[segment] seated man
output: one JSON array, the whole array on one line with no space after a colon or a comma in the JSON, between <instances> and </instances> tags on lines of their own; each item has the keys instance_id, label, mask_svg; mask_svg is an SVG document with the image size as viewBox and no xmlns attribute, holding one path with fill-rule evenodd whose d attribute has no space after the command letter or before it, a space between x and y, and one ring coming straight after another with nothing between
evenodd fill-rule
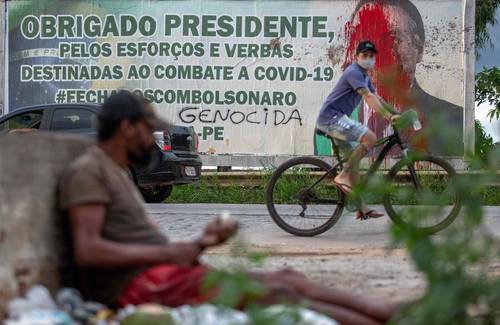
<instances>
[{"instance_id":1,"label":"seated man","mask_svg":"<svg viewBox=\"0 0 500 325\"><path fill-rule=\"evenodd\" d=\"M60 206L68 223L71 236L72 257L75 267L75 284L86 298L114 306L153 302L175 307L184 304L198 304L210 301L214 294L202 292L201 285L209 269L199 263L199 257L206 248L222 244L237 231L236 222L216 219L209 224L197 241L171 243L146 216L140 195L127 173L127 168L132 162L147 159L155 143L152 132L156 129L164 129L168 126L155 115L151 106L143 99L127 91L120 91L105 102L99 117L98 142L69 166L60 183ZM344 324L379 324L387 322L391 316L391 308L311 283L303 275L291 270L270 273L250 275L261 281L268 289L268 295L262 299L263 304L286 300L291 302L308 301L311 308L330 316Z\"/></svg>"}]
</instances>

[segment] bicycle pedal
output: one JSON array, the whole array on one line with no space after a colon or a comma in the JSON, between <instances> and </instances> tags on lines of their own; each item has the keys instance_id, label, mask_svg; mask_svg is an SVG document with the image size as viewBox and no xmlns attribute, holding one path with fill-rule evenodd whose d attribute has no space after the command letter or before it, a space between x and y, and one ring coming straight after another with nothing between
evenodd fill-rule
<instances>
[{"instance_id":1,"label":"bicycle pedal","mask_svg":"<svg viewBox=\"0 0 500 325\"><path fill-rule=\"evenodd\" d=\"M356 219L360 221L364 221L370 219L370 217L363 213L359 210L358 211L357 209L356 214L357 212Z\"/></svg>"}]
</instances>

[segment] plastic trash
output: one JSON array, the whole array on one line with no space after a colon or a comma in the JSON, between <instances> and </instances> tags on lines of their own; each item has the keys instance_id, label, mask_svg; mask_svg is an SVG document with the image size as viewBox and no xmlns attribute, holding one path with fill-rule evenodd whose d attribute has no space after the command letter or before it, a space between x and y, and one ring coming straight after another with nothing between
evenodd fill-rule
<instances>
[{"instance_id":1,"label":"plastic trash","mask_svg":"<svg viewBox=\"0 0 500 325\"><path fill-rule=\"evenodd\" d=\"M193 307L189 306L182 306L171 311L171 315L175 322L175 325L183 324L184 325L196 325L200 324L209 325L248 325L248 318L246 314L240 311L221 306L217 306L205 304L200 306Z\"/></svg>"},{"instance_id":2,"label":"plastic trash","mask_svg":"<svg viewBox=\"0 0 500 325\"><path fill-rule=\"evenodd\" d=\"M55 302L49 292L47 288L41 285L35 285L28 290L26 294L26 298L34 309L47 310L57 310L57 306Z\"/></svg>"},{"instance_id":3,"label":"plastic trash","mask_svg":"<svg viewBox=\"0 0 500 325\"><path fill-rule=\"evenodd\" d=\"M5 325L77 325L66 313L62 311L42 309L37 309L26 312L20 315L19 319L10 319L5 321Z\"/></svg>"},{"instance_id":4,"label":"plastic trash","mask_svg":"<svg viewBox=\"0 0 500 325\"><path fill-rule=\"evenodd\" d=\"M8 325L71 325L75 324L98 325L120 325L114 319L115 313L99 302L85 301L78 290L71 288L61 288L56 295L56 303L52 298L48 290L39 284L29 289L26 294L26 298L18 298L10 301L7 308L9 319L4 323Z\"/></svg>"},{"instance_id":5,"label":"plastic trash","mask_svg":"<svg viewBox=\"0 0 500 325\"><path fill-rule=\"evenodd\" d=\"M83 304L83 308L89 312L93 314L96 314L104 310L108 310L107 306L104 305L100 303L91 301L88 301Z\"/></svg>"},{"instance_id":6,"label":"plastic trash","mask_svg":"<svg viewBox=\"0 0 500 325\"><path fill-rule=\"evenodd\" d=\"M328 317L316 312L309 309L293 307L289 306L281 305L275 305L267 308L263 310L263 314L265 315L276 324L281 324L286 325L290 324L297 325L338 325L338 323L332 319Z\"/></svg>"},{"instance_id":7,"label":"plastic trash","mask_svg":"<svg viewBox=\"0 0 500 325\"><path fill-rule=\"evenodd\" d=\"M17 298L8 302L7 307L7 314L10 319L17 319L24 313L31 311L33 308L32 304L26 299L22 298Z\"/></svg>"},{"instance_id":8,"label":"plastic trash","mask_svg":"<svg viewBox=\"0 0 500 325\"><path fill-rule=\"evenodd\" d=\"M126 305L125 307L118 310L117 313L116 317L118 320L122 320L123 319L127 316L135 312L137 309L135 305Z\"/></svg>"},{"instance_id":9,"label":"plastic trash","mask_svg":"<svg viewBox=\"0 0 500 325\"><path fill-rule=\"evenodd\" d=\"M97 316L100 312L105 311L107 312L108 310L106 306L100 303L89 301L84 301L79 291L73 288L61 288L56 295L57 306L63 310L67 313L75 320L80 323L88 323L88 321L92 319L96 319L95 323L99 320Z\"/></svg>"},{"instance_id":10,"label":"plastic trash","mask_svg":"<svg viewBox=\"0 0 500 325\"><path fill-rule=\"evenodd\" d=\"M198 306L183 306L173 309L155 305L128 306L118 312L118 319L121 325L140 325L144 324L153 325L171 325L248 325L255 321L256 312L255 311L250 315L238 310L231 309L223 306L218 306L206 304ZM275 305L258 311L258 322L263 324L267 323L281 325L338 325L337 322L323 315L309 309L279 305Z\"/></svg>"},{"instance_id":11,"label":"plastic trash","mask_svg":"<svg viewBox=\"0 0 500 325\"><path fill-rule=\"evenodd\" d=\"M75 309L84 305L84 301L79 291L73 288L61 288L56 295L56 301L58 306L63 310L70 313Z\"/></svg>"},{"instance_id":12,"label":"plastic trash","mask_svg":"<svg viewBox=\"0 0 500 325\"><path fill-rule=\"evenodd\" d=\"M145 304L134 307L126 307L125 311L119 312L120 324L123 325L145 325L143 324L152 325L176 325L171 315L171 310L168 308L160 305L154 304Z\"/></svg>"}]
</instances>

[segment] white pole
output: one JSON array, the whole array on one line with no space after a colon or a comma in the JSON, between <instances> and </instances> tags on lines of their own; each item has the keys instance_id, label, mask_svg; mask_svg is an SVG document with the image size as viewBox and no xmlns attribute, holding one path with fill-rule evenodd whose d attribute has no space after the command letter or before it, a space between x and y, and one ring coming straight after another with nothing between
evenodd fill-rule
<instances>
[{"instance_id":1,"label":"white pole","mask_svg":"<svg viewBox=\"0 0 500 325\"><path fill-rule=\"evenodd\" d=\"M474 125L475 115L475 62L476 58L475 53L475 18L476 0L464 0L463 14L464 20L463 26L464 34L463 38L464 64L464 79L465 77L464 96L464 147L465 153L474 153L475 145L475 129Z\"/></svg>"},{"instance_id":2,"label":"white pole","mask_svg":"<svg viewBox=\"0 0 500 325\"><path fill-rule=\"evenodd\" d=\"M7 43L6 40L6 32L7 34L6 27L7 22L6 15L6 6L7 4L5 0L0 0L0 116L6 113L5 95L6 91L6 82L5 84L6 76L6 60L5 56Z\"/></svg>"}]
</instances>

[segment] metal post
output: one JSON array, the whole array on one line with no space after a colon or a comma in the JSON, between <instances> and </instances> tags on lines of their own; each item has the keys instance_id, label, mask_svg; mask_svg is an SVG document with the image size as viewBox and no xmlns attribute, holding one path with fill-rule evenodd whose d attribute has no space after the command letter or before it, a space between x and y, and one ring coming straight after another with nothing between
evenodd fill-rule
<instances>
[{"instance_id":1,"label":"metal post","mask_svg":"<svg viewBox=\"0 0 500 325\"><path fill-rule=\"evenodd\" d=\"M7 45L6 38L6 23L7 25L6 18L6 10L7 2L4 0L0 0L0 116L6 113L5 96L5 82L6 76L5 55L6 51L5 50Z\"/></svg>"},{"instance_id":2,"label":"metal post","mask_svg":"<svg viewBox=\"0 0 500 325\"><path fill-rule=\"evenodd\" d=\"M475 16L476 0L464 0L463 13L463 28L464 34L463 36L464 70L464 149L466 154L470 153L474 153L475 147L475 128L474 124L475 116L475 36Z\"/></svg>"}]
</instances>

